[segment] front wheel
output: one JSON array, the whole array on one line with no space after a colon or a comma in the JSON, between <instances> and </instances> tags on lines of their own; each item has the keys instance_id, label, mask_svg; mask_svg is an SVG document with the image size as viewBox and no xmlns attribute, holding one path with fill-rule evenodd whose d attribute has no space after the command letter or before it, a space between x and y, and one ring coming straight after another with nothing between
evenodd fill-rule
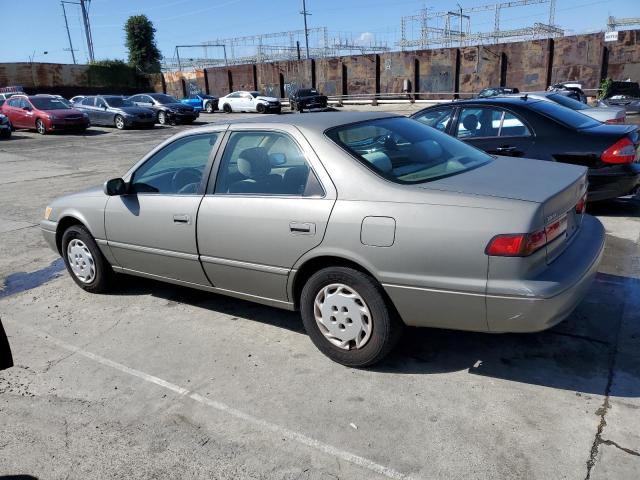
<instances>
[{"instance_id":1,"label":"front wheel","mask_svg":"<svg viewBox=\"0 0 640 480\"><path fill-rule=\"evenodd\" d=\"M62 255L68 271L76 284L86 291L92 293L104 293L110 289L113 271L99 249L95 241L87 229L79 224L69 227L62 235Z\"/></svg>"},{"instance_id":2,"label":"front wheel","mask_svg":"<svg viewBox=\"0 0 640 480\"><path fill-rule=\"evenodd\" d=\"M116 115L114 120L115 126L118 130L123 130L125 127L125 123L124 118L120 115Z\"/></svg>"},{"instance_id":3,"label":"front wheel","mask_svg":"<svg viewBox=\"0 0 640 480\"><path fill-rule=\"evenodd\" d=\"M300 300L300 305L303 323L306 331L317 348L332 360L343 365L353 367L365 367L376 363L383 359L396 344L402 330L402 324L394 315L387 305L382 288L372 277L352 268L342 267L329 267L321 270L311 276L303 288Z\"/></svg>"},{"instance_id":4,"label":"front wheel","mask_svg":"<svg viewBox=\"0 0 640 480\"><path fill-rule=\"evenodd\" d=\"M43 121L41 119L37 119L35 123L35 127L37 132L41 135L45 135L46 133L46 128Z\"/></svg>"},{"instance_id":5,"label":"front wheel","mask_svg":"<svg viewBox=\"0 0 640 480\"><path fill-rule=\"evenodd\" d=\"M207 102L205 106L205 109L206 113L213 113L214 111L213 105L212 102Z\"/></svg>"},{"instance_id":6,"label":"front wheel","mask_svg":"<svg viewBox=\"0 0 640 480\"><path fill-rule=\"evenodd\" d=\"M166 125L168 122L167 114L163 111L160 111L158 114L158 123L162 125Z\"/></svg>"},{"instance_id":7,"label":"front wheel","mask_svg":"<svg viewBox=\"0 0 640 480\"><path fill-rule=\"evenodd\" d=\"M256 107L257 112L260 113L265 113L266 110L265 105L260 103Z\"/></svg>"},{"instance_id":8,"label":"front wheel","mask_svg":"<svg viewBox=\"0 0 640 480\"><path fill-rule=\"evenodd\" d=\"M6 129L8 130L2 130L0 133L0 138L4 139L8 139L10 138L12 134L12 130L10 129Z\"/></svg>"}]
</instances>

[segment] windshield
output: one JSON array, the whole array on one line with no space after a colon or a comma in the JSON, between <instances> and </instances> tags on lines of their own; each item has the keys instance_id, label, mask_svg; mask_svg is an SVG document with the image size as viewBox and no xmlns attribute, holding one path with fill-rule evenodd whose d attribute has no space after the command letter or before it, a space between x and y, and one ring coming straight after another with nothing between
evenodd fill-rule
<instances>
[{"instance_id":1,"label":"windshield","mask_svg":"<svg viewBox=\"0 0 640 480\"><path fill-rule=\"evenodd\" d=\"M165 104L180 103L175 97L169 95L163 94L156 94L158 95L153 95L152 98L156 101L161 104Z\"/></svg>"},{"instance_id":2,"label":"windshield","mask_svg":"<svg viewBox=\"0 0 640 480\"><path fill-rule=\"evenodd\" d=\"M599 121L570 109L556 103L543 101L528 102L528 104L531 109L541 114L556 120L563 124L575 129L579 129L592 128L601 125Z\"/></svg>"},{"instance_id":3,"label":"windshield","mask_svg":"<svg viewBox=\"0 0 640 480\"><path fill-rule=\"evenodd\" d=\"M378 174L391 181L404 184L421 183L458 174L483 165L492 161L492 157L481 151L434 129L414 120L400 117L373 120L332 128L325 133L332 140Z\"/></svg>"},{"instance_id":4,"label":"windshield","mask_svg":"<svg viewBox=\"0 0 640 480\"><path fill-rule=\"evenodd\" d=\"M67 101L62 99L54 98L48 98L44 97L40 98L35 97L31 97L30 101L35 108L39 110L62 110L71 108Z\"/></svg>"},{"instance_id":5,"label":"windshield","mask_svg":"<svg viewBox=\"0 0 640 480\"><path fill-rule=\"evenodd\" d=\"M573 110L584 110L590 108L589 106L579 101L564 95L558 94L551 94L546 97L559 104L572 109Z\"/></svg>"},{"instance_id":6,"label":"windshield","mask_svg":"<svg viewBox=\"0 0 640 480\"><path fill-rule=\"evenodd\" d=\"M135 107L136 105L132 102L129 100L119 97L103 97L108 106L116 108L127 107Z\"/></svg>"},{"instance_id":7,"label":"windshield","mask_svg":"<svg viewBox=\"0 0 640 480\"><path fill-rule=\"evenodd\" d=\"M262 93L255 91L249 93L255 98L262 95L260 94Z\"/></svg>"}]
</instances>

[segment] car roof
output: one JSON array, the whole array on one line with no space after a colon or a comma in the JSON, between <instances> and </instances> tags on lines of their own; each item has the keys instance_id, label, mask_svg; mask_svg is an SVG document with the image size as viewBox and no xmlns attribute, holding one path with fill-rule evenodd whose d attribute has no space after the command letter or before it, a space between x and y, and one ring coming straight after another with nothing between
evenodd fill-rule
<instances>
[{"instance_id":1,"label":"car roof","mask_svg":"<svg viewBox=\"0 0 640 480\"><path fill-rule=\"evenodd\" d=\"M242 118L229 122L222 121L191 130L200 132L206 131L212 126L223 124L271 124L275 127L279 125L291 125L297 127L301 130L325 131L330 128L343 125L382 118L407 118L396 114L385 112L319 112L315 113L302 115L288 114L253 117Z\"/></svg>"},{"instance_id":2,"label":"car roof","mask_svg":"<svg viewBox=\"0 0 640 480\"><path fill-rule=\"evenodd\" d=\"M544 101L539 99L528 99L526 93L505 96L498 96L486 98L479 98L460 100L453 102L445 103L426 108L434 108L442 106L473 104L485 104L489 105L496 104L502 105L521 106L537 102Z\"/></svg>"}]
</instances>

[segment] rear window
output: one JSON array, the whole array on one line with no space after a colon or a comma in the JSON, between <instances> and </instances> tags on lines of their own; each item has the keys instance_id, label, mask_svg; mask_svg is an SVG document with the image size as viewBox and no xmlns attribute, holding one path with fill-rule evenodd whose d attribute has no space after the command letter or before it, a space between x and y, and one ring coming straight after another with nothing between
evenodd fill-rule
<instances>
[{"instance_id":1,"label":"rear window","mask_svg":"<svg viewBox=\"0 0 640 480\"><path fill-rule=\"evenodd\" d=\"M492 157L477 149L423 124L414 120L400 117L373 120L336 127L325 132L328 137L366 166L381 176L396 183L407 184L421 183L461 173L492 162Z\"/></svg>"},{"instance_id":2,"label":"rear window","mask_svg":"<svg viewBox=\"0 0 640 480\"><path fill-rule=\"evenodd\" d=\"M589 106L579 101L564 95L558 94L551 94L546 97L559 104L572 109L573 110L584 110L590 108Z\"/></svg>"},{"instance_id":3,"label":"rear window","mask_svg":"<svg viewBox=\"0 0 640 480\"><path fill-rule=\"evenodd\" d=\"M571 109L555 103L543 101L537 101L528 104L531 109L546 116L556 120L572 128L577 129L593 128L600 125L601 123L581 113L575 111Z\"/></svg>"}]
</instances>

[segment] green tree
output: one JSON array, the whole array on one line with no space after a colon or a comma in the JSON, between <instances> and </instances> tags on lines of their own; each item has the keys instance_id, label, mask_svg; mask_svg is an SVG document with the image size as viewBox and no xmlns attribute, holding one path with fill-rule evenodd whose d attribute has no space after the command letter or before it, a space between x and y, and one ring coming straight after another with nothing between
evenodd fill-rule
<instances>
[{"instance_id":1,"label":"green tree","mask_svg":"<svg viewBox=\"0 0 640 480\"><path fill-rule=\"evenodd\" d=\"M156 45L155 36L156 29L146 15L138 15L129 17L124 27L126 34L126 45L129 51L129 64L140 71L146 73L155 73L160 72L160 62L162 56Z\"/></svg>"}]
</instances>

